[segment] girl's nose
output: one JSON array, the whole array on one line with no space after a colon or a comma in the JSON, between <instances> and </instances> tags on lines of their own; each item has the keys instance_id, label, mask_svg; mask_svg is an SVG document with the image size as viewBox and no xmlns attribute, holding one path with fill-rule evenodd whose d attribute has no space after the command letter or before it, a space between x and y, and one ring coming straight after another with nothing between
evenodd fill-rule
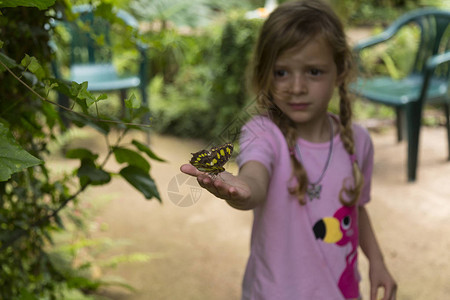
<instances>
[{"instance_id":1,"label":"girl's nose","mask_svg":"<svg viewBox=\"0 0 450 300\"><path fill-rule=\"evenodd\" d=\"M293 76L293 79L291 83L291 92L294 94L303 94L307 92L307 87L306 80L302 74L295 74L297 75Z\"/></svg>"}]
</instances>

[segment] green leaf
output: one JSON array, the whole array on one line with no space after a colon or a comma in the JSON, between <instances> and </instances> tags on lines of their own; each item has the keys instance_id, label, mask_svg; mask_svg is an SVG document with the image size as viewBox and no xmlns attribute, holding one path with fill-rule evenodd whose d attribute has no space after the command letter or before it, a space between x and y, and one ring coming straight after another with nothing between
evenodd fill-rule
<instances>
[{"instance_id":1,"label":"green leaf","mask_svg":"<svg viewBox=\"0 0 450 300\"><path fill-rule=\"evenodd\" d=\"M77 289L96 290L98 289L100 285L100 281L81 276L70 276L67 280L67 286L70 288ZM77 298L72 298L75 299L81 299L78 297L82 297L81 291L80 294Z\"/></svg>"},{"instance_id":2,"label":"green leaf","mask_svg":"<svg viewBox=\"0 0 450 300\"><path fill-rule=\"evenodd\" d=\"M386 53L382 53L381 58L385 64L390 76L395 79L399 79L401 77L399 72L396 66L394 61L390 55Z\"/></svg>"},{"instance_id":3,"label":"green leaf","mask_svg":"<svg viewBox=\"0 0 450 300\"><path fill-rule=\"evenodd\" d=\"M120 171L120 175L139 191L144 195L146 199L150 199L154 197L158 199L161 203L161 199L157 189L154 181L147 172L137 167L133 166L127 166Z\"/></svg>"},{"instance_id":4,"label":"green leaf","mask_svg":"<svg viewBox=\"0 0 450 300\"><path fill-rule=\"evenodd\" d=\"M0 40L0 50L3 46L4 42Z\"/></svg>"},{"instance_id":5,"label":"green leaf","mask_svg":"<svg viewBox=\"0 0 450 300\"><path fill-rule=\"evenodd\" d=\"M94 161L95 160L98 158L98 155L93 153L89 150L84 148L74 148L76 149L71 149L67 151L66 156L66 158L75 159L86 159Z\"/></svg>"},{"instance_id":6,"label":"green leaf","mask_svg":"<svg viewBox=\"0 0 450 300\"><path fill-rule=\"evenodd\" d=\"M134 140L133 139L132 144L136 146L137 149L147 154L149 158L162 162L166 162L167 161L163 159L158 156L147 146L141 143L136 140Z\"/></svg>"},{"instance_id":7,"label":"green leaf","mask_svg":"<svg viewBox=\"0 0 450 300\"><path fill-rule=\"evenodd\" d=\"M108 98L106 94L104 93L103 93L97 97L96 102L103 100L106 100Z\"/></svg>"},{"instance_id":8,"label":"green leaf","mask_svg":"<svg viewBox=\"0 0 450 300\"><path fill-rule=\"evenodd\" d=\"M24 55L26 56L22 59L21 64L23 66L33 73L38 79L42 79L45 75L45 71L44 70L35 57L31 57L27 54Z\"/></svg>"},{"instance_id":9,"label":"green leaf","mask_svg":"<svg viewBox=\"0 0 450 300\"><path fill-rule=\"evenodd\" d=\"M134 93L132 93L128 99L125 99L125 103L128 108L132 109L136 109L140 108L141 104L141 101L135 97Z\"/></svg>"},{"instance_id":10,"label":"green leaf","mask_svg":"<svg viewBox=\"0 0 450 300\"><path fill-rule=\"evenodd\" d=\"M104 3L108 1L101 1L101 3L96 7L95 11L95 15L109 21L110 23L115 24L122 24L119 22L123 22L123 20L117 17L116 13L114 11L114 5L111 3Z\"/></svg>"},{"instance_id":11,"label":"green leaf","mask_svg":"<svg viewBox=\"0 0 450 300\"><path fill-rule=\"evenodd\" d=\"M128 163L128 164L136 167L141 169L146 172L149 172L150 168L150 165L145 158L144 158L138 153L132 150L124 148L119 147L115 147L113 150L114 154L116 158L117 162L122 163Z\"/></svg>"},{"instance_id":12,"label":"green leaf","mask_svg":"<svg viewBox=\"0 0 450 300\"><path fill-rule=\"evenodd\" d=\"M0 7L16 7L20 6L31 7L36 7L42 10L46 9L55 4L55 0L1 0L0 3Z\"/></svg>"},{"instance_id":13,"label":"green leaf","mask_svg":"<svg viewBox=\"0 0 450 300\"><path fill-rule=\"evenodd\" d=\"M17 300L38 300L38 298L28 291L24 289L21 289L20 292L20 298Z\"/></svg>"},{"instance_id":14,"label":"green leaf","mask_svg":"<svg viewBox=\"0 0 450 300\"><path fill-rule=\"evenodd\" d=\"M125 263L142 262L146 262L152 260L152 256L148 254L144 253L133 253L131 254L124 254L115 256L103 262L100 263L101 267L115 268L120 264Z\"/></svg>"},{"instance_id":15,"label":"green leaf","mask_svg":"<svg viewBox=\"0 0 450 300\"><path fill-rule=\"evenodd\" d=\"M49 92L55 88L59 86L58 83L52 83L48 80L46 80L44 81L45 87L44 85L45 91L45 95L47 95L48 97Z\"/></svg>"},{"instance_id":16,"label":"green leaf","mask_svg":"<svg viewBox=\"0 0 450 300\"><path fill-rule=\"evenodd\" d=\"M4 124L0 123L0 181L5 181L9 179L13 173L19 172L27 168L38 165L45 162L33 156L23 149L16 141L8 129Z\"/></svg>"},{"instance_id":17,"label":"green leaf","mask_svg":"<svg viewBox=\"0 0 450 300\"><path fill-rule=\"evenodd\" d=\"M67 116L76 126L80 127L89 126L95 129L99 132L104 135L108 134L110 130L110 125L105 122L100 122L102 121L92 119L86 116L73 113L68 113Z\"/></svg>"},{"instance_id":18,"label":"green leaf","mask_svg":"<svg viewBox=\"0 0 450 300\"><path fill-rule=\"evenodd\" d=\"M0 52L0 60L6 67L10 68L10 69L18 66L16 62L11 58L9 57L5 54ZM2 72L6 70L3 66L4 65L0 65L0 72Z\"/></svg>"},{"instance_id":19,"label":"green leaf","mask_svg":"<svg viewBox=\"0 0 450 300\"><path fill-rule=\"evenodd\" d=\"M86 103L89 108L92 104L93 104L102 100L108 99L106 94L102 94L100 95L96 98L90 93L86 95L85 94L86 99Z\"/></svg>"},{"instance_id":20,"label":"green leaf","mask_svg":"<svg viewBox=\"0 0 450 300\"><path fill-rule=\"evenodd\" d=\"M97 185L102 185L108 183L111 179L110 174L101 169L97 168L95 164L92 160L88 159L82 159L81 165L77 172L77 176L79 177L81 185L84 186L88 184Z\"/></svg>"},{"instance_id":21,"label":"green leaf","mask_svg":"<svg viewBox=\"0 0 450 300\"><path fill-rule=\"evenodd\" d=\"M71 82L70 94L75 100L83 109L84 111L94 103L96 99L95 98L89 91L87 91L88 86L88 82L86 81L85 81L80 84L74 81ZM80 100L84 100L85 101L80 101Z\"/></svg>"},{"instance_id":22,"label":"green leaf","mask_svg":"<svg viewBox=\"0 0 450 300\"><path fill-rule=\"evenodd\" d=\"M55 106L51 104L46 102L42 102L42 110L45 116L46 122L49 127L49 128L53 128L57 121L61 121L60 118L60 116L58 112L55 108Z\"/></svg>"}]
</instances>

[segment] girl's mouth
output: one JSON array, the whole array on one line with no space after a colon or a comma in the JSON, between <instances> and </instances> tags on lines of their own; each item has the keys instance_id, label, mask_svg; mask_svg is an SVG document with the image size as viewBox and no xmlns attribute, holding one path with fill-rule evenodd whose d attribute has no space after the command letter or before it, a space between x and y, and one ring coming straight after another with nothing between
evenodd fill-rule
<instances>
[{"instance_id":1,"label":"girl's mouth","mask_svg":"<svg viewBox=\"0 0 450 300\"><path fill-rule=\"evenodd\" d=\"M308 103L288 103L289 107L294 110L304 110L308 108L310 104Z\"/></svg>"}]
</instances>

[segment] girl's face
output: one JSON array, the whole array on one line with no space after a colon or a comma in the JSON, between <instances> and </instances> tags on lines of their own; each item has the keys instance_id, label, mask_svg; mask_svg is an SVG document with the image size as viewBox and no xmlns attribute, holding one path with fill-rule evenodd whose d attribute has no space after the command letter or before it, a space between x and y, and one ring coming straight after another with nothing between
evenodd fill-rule
<instances>
[{"instance_id":1,"label":"girl's face","mask_svg":"<svg viewBox=\"0 0 450 300\"><path fill-rule=\"evenodd\" d=\"M300 127L305 128L319 124L321 125L326 119L327 107L338 81L337 68L333 57L333 53L331 48L321 35L312 39L306 44L289 49L281 54L277 59L274 66L273 92L274 102L277 107Z\"/></svg>"}]
</instances>

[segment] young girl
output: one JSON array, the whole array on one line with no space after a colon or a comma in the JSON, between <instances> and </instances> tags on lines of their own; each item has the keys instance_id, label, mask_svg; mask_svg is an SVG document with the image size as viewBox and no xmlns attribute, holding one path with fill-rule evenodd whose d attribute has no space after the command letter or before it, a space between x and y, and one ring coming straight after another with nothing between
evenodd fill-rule
<instances>
[{"instance_id":1,"label":"young girl","mask_svg":"<svg viewBox=\"0 0 450 300\"><path fill-rule=\"evenodd\" d=\"M298 2L288 2L280 6L271 14L262 27L254 58L252 80L259 106L266 108L260 116L256 116L244 126L241 134L238 177L226 172L213 178L190 165L183 165L180 170L197 178L200 185L235 208L243 210L253 209L254 215L250 255L243 282L243 299L292 300L304 299L313 300L360 299L357 265L357 246L361 246L370 263L371 300L376 300L378 287L384 287L384 300L395 299L396 285L385 265L364 205L369 201L373 158L373 147L367 131L351 122L352 113L347 86L352 67L352 55L346 40L341 22L328 6L317 0ZM339 91L340 103L339 117L328 113L327 108L335 90Z\"/></svg>"}]
</instances>

